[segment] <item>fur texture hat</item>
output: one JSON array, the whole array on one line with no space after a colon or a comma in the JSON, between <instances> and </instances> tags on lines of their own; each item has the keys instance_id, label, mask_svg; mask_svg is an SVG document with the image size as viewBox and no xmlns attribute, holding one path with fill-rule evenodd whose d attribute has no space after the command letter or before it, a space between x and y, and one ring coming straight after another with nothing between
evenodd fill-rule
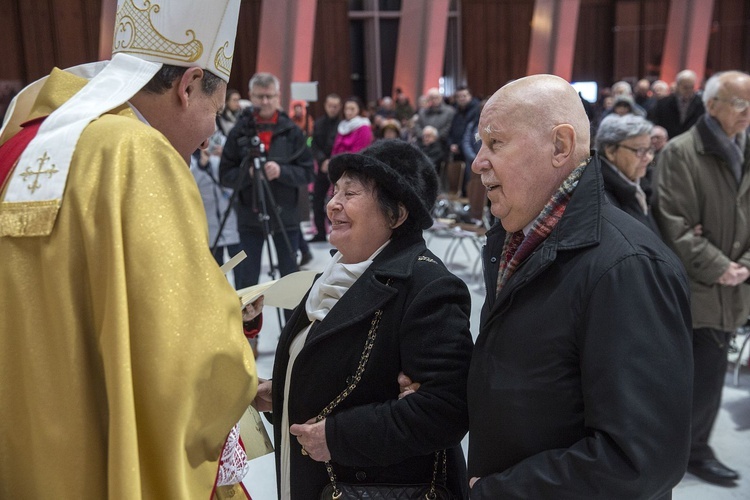
<instances>
[{"instance_id":1,"label":"fur texture hat","mask_svg":"<svg viewBox=\"0 0 750 500\"><path fill-rule=\"evenodd\" d=\"M419 228L426 229L433 225L431 212L436 200L438 191L438 181L436 172L430 160L418 149L402 140L380 140L358 153L336 155L329 161L329 176L333 184L347 171L357 171L374 180L378 188L387 191L403 204L409 212L409 218L413 218Z\"/></svg>"}]
</instances>

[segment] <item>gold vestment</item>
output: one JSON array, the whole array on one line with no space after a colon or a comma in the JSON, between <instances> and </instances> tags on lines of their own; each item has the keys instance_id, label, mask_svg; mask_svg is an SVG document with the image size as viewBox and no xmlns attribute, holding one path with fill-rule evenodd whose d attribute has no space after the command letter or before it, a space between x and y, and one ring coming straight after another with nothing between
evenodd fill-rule
<instances>
[{"instance_id":1,"label":"gold vestment","mask_svg":"<svg viewBox=\"0 0 750 500\"><path fill-rule=\"evenodd\" d=\"M40 237L0 237L0 498L100 499L105 498L209 499L216 475L219 457L229 430L237 423L256 392L257 380L252 352L242 333L240 302L209 252L207 224L199 192L186 163L161 133L138 120L127 104L93 121L82 133L74 154L62 204L51 235ZM44 85L29 118L47 115L72 96L86 81L56 69Z\"/></svg>"}]
</instances>

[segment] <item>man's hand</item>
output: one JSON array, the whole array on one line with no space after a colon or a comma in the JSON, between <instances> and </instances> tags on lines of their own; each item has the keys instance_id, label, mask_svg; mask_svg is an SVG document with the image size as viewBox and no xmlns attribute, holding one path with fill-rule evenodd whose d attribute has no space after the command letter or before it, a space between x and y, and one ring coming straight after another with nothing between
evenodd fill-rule
<instances>
[{"instance_id":1,"label":"man's hand","mask_svg":"<svg viewBox=\"0 0 750 500\"><path fill-rule=\"evenodd\" d=\"M413 381L407 376L402 372L400 372L397 379L398 381L400 392L398 398L400 399L411 394L415 392L420 388L421 384Z\"/></svg>"},{"instance_id":2,"label":"man's hand","mask_svg":"<svg viewBox=\"0 0 750 500\"><path fill-rule=\"evenodd\" d=\"M734 262L730 262L730 264L726 271L721 275L717 281L717 283L723 286L736 286L746 281L750 275L750 270L744 266Z\"/></svg>"},{"instance_id":3,"label":"man's hand","mask_svg":"<svg viewBox=\"0 0 750 500\"><path fill-rule=\"evenodd\" d=\"M328 169L329 159L325 159L320 165L320 171L323 173L328 173Z\"/></svg>"},{"instance_id":4,"label":"man's hand","mask_svg":"<svg viewBox=\"0 0 750 500\"><path fill-rule=\"evenodd\" d=\"M264 304L264 296L262 295L254 301L245 306L242 312L242 318L243 322L247 322L251 321L257 317L262 311Z\"/></svg>"},{"instance_id":5,"label":"man's hand","mask_svg":"<svg viewBox=\"0 0 750 500\"><path fill-rule=\"evenodd\" d=\"M259 412L269 412L273 411L272 400L272 380L259 379L259 383L255 399L250 404Z\"/></svg>"},{"instance_id":6,"label":"man's hand","mask_svg":"<svg viewBox=\"0 0 750 500\"><path fill-rule=\"evenodd\" d=\"M280 177L281 170L280 166L277 162L273 161L266 162L264 167L266 176L269 181L276 179Z\"/></svg>"},{"instance_id":7,"label":"man's hand","mask_svg":"<svg viewBox=\"0 0 750 500\"><path fill-rule=\"evenodd\" d=\"M320 462L330 461L331 457L326 441L325 430L325 419L315 424L314 418L303 424L295 424L290 426L290 434L296 436L304 451L314 460Z\"/></svg>"}]
</instances>

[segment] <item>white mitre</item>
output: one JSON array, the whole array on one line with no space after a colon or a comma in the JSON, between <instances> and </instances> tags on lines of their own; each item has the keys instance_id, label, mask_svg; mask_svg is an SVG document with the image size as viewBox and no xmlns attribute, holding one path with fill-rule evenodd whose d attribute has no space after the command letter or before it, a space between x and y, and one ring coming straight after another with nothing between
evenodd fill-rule
<instances>
[{"instance_id":1,"label":"white mitre","mask_svg":"<svg viewBox=\"0 0 750 500\"><path fill-rule=\"evenodd\" d=\"M227 82L230 75L240 0L118 0L113 45L113 58L109 63L99 62L72 68L70 72L89 78L89 82L69 100L45 119L36 136L25 149L8 181L8 188L0 206L0 236L43 236L51 233L62 199L73 153L80 135L90 122L105 113L124 104L148 83L164 64L187 67L200 66ZM43 84L45 77L22 90L11 103L0 131L0 145L18 132Z\"/></svg>"}]
</instances>

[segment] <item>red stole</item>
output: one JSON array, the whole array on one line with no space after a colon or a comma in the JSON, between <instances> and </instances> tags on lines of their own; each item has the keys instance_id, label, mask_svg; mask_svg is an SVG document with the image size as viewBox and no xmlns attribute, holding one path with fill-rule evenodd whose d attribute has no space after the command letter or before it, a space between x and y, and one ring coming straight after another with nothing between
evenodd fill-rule
<instances>
[{"instance_id":1,"label":"red stole","mask_svg":"<svg viewBox=\"0 0 750 500\"><path fill-rule=\"evenodd\" d=\"M36 135L42 123L47 116L24 122L21 130L0 147L0 191L5 184L16 163L27 146Z\"/></svg>"}]
</instances>

